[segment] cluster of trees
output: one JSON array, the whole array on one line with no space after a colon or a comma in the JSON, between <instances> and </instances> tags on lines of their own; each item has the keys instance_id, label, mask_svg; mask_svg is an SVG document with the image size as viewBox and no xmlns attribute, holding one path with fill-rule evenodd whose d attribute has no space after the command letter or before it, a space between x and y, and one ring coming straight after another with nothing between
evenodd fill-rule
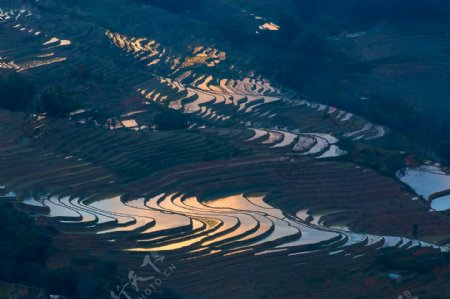
<instances>
[{"instance_id":1,"label":"cluster of trees","mask_svg":"<svg viewBox=\"0 0 450 299\"><path fill-rule=\"evenodd\" d=\"M434 146L433 150L441 157L443 158L446 163L450 163L450 149L449 151L450 145L450 119L446 119L441 125L439 130L433 130L434 134L430 134L431 140L430 142L433 142L429 145Z\"/></svg>"},{"instance_id":2,"label":"cluster of trees","mask_svg":"<svg viewBox=\"0 0 450 299\"><path fill-rule=\"evenodd\" d=\"M43 92L40 97L36 97L36 91L34 82L15 72L5 77L0 76L0 108L15 111L19 111L28 113L35 112L45 112L48 116L61 118L69 116L72 111L82 108L82 100L79 94L70 91L66 91L59 87L50 87Z\"/></svg>"},{"instance_id":3,"label":"cluster of trees","mask_svg":"<svg viewBox=\"0 0 450 299\"><path fill-rule=\"evenodd\" d=\"M347 139L340 140L340 146L347 151L347 155L342 156L341 159L369 167L386 176L394 178L396 177L396 172L404 167L404 161L405 157L397 151L392 151L359 142L354 142Z\"/></svg>"},{"instance_id":4,"label":"cluster of trees","mask_svg":"<svg viewBox=\"0 0 450 299\"><path fill-rule=\"evenodd\" d=\"M68 267L57 269L51 269L47 267L47 262L54 253L54 248L52 244L52 238L56 236L57 232L52 229L37 225L29 216L22 213L17 210L8 202L0 200L0 280L11 283L22 284L32 287L37 287L45 289L50 294L61 294L75 298L102 298L102 294L113 285L111 275L114 274L114 266L108 263L104 263L97 266L91 274L83 277L79 271L73 267ZM89 283L85 279L90 278ZM94 288L92 284L97 285ZM103 298L109 298L104 295Z\"/></svg>"},{"instance_id":5,"label":"cluster of trees","mask_svg":"<svg viewBox=\"0 0 450 299\"><path fill-rule=\"evenodd\" d=\"M35 87L33 82L21 76L14 72L6 77L0 77L0 108L15 111L30 111L35 92Z\"/></svg>"},{"instance_id":6,"label":"cluster of trees","mask_svg":"<svg viewBox=\"0 0 450 299\"><path fill-rule=\"evenodd\" d=\"M180 112L179 111L163 107L161 107L161 111L155 114L152 121L153 125L155 126L157 130L177 130L186 129L188 124L188 117Z\"/></svg>"},{"instance_id":7,"label":"cluster of trees","mask_svg":"<svg viewBox=\"0 0 450 299\"><path fill-rule=\"evenodd\" d=\"M347 110L363 116L372 122L382 124L403 135L406 138L397 138L401 143L394 146L395 147L414 152L420 156L425 156L436 155L445 162L450 163L450 151L448 150L450 145L450 118L442 120L432 118L428 116L426 111L423 111L419 104L412 104L400 98L392 98L376 94L370 94L370 100L365 101L357 100L351 97L346 97L331 99L327 104L336 105Z\"/></svg>"},{"instance_id":8,"label":"cluster of trees","mask_svg":"<svg viewBox=\"0 0 450 299\"><path fill-rule=\"evenodd\" d=\"M450 261L450 255L439 254L429 253L425 253L417 256L410 253L409 256L403 252L385 251L376 257L376 264L381 266L387 271L400 271L409 273L413 273L417 275L427 275L432 278L435 276L434 271L443 265L447 265Z\"/></svg>"},{"instance_id":9,"label":"cluster of trees","mask_svg":"<svg viewBox=\"0 0 450 299\"><path fill-rule=\"evenodd\" d=\"M46 230L42 227L35 225L31 219L25 215L15 210L9 202L0 201L0 280L14 283L19 282L34 286L37 286L41 284L39 273L45 270L45 265L48 258L52 251L51 245L51 232Z\"/></svg>"},{"instance_id":10,"label":"cluster of trees","mask_svg":"<svg viewBox=\"0 0 450 299\"><path fill-rule=\"evenodd\" d=\"M46 90L41 96L40 101L42 109L51 117L58 117L62 118L67 117L71 114L70 113L78 109L82 108L82 102L78 94L68 91L64 91L61 87L52 87Z\"/></svg>"}]
</instances>

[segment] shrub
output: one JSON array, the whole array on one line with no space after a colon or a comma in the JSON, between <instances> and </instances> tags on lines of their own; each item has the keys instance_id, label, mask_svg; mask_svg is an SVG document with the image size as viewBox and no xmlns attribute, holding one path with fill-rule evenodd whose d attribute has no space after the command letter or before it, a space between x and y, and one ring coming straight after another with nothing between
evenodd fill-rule
<instances>
[{"instance_id":1,"label":"shrub","mask_svg":"<svg viewBox=\"0 0 450 299\"><path fill-rule=\"evenodd\" d=\"M48 116L61 118L68 117L70 113L82 107L81 101L79 97L76 93L62 90L62 88L58 86L59 87L53 87L48 89L42 94L40 99L42 108L44 112L46 112Z\"/></svg>"},{"instance_id":2,"label":"shrub","mask_svg":"<svg viewBox=\"0 0 450 299\"><path fill-rule=\"evenodd\" d=\"M187 117L178 111L170 109L164 109L163 111L154 115L153 120L153 125L159 130L172 130L185 129L187 126Z\"/></svg>"},{"instance_id":3,"label":"shrub","mask_svg":"<svg viewBox=\"0 0 450 299\"><path fill-rule=\"evenodd\" d=\"M35 90L34 83L28 80L14 72L6 78L0 76L0 107L4 109L15 111L24 111L22 112L30 111L32 107L32 102L34 95Z\"/></svg>"}]
</instances>

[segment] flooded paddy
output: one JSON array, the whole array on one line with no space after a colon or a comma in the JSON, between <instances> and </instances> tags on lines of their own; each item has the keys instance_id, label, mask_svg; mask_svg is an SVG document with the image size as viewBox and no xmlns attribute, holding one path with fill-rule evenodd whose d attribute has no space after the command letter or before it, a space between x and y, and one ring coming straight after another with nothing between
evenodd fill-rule
<instances>
[{"instance_id":1,"label":"flooded paddy","mask_svg":"<svg viewBox=\"0 0 450 299\"><path fill-rule=\"evenodd\" d=\"M438 167L433 165L425 165L415 168L410 168L406 169L404 175L399 173L397 175L401 181L407 184L418 194L422 196L427 199L431 195L434 193L450 189L450 176Z\"/></svg>"},{"instance_id":2,"label":"flooded paddy","mask_svg":"<svg viewBox=\"0 0 450 299\"><path fill-rule=\"evenodd\" d=\"M450 209L450 195L446 195L448 196L444 196L433 199L431 203L431 206L434 210L439 211L445 211Z\"/></svg>"},{"instance_id":3,"label":"flooded paddy","mask_svg":"<svg viewBox=\"0 0 450 299\"><path fill-rule=\"evenodd\" d=\"M85 228L100 235L110 235L116 238L136 236L135 246L128 246L122 250L140 252L153 250L168 251L189 250L193 252L203 249L218 250L226 252L248 248L257 248L270 244L275 252L281 252L287 249L321 244L339 238L347 240L343 247L362 243L366 240L382 240L383 236L371 236L349 232L345 227L336 226L328 228L321 225L320 217L341 211L339 210L325 210L312 216L311 226L303 221L309 215L303 210L298 212L297 217L285 215L281 210L272 206L265 201L266 194L238 194L201 202L195 197L186 197L180 194L163 194L149 199L139 198L123 202L120 196L84 202L78 198L52 196L43 200L42 205L38 200L28 198L22 202L32 207L48 207L49 213L44 215L58 221L66 227L78 227L85 223ZM387 241L384 246L397 246L393 242ZM273 251L262 250L259 255Z\"/></svg>"}]
</instances>

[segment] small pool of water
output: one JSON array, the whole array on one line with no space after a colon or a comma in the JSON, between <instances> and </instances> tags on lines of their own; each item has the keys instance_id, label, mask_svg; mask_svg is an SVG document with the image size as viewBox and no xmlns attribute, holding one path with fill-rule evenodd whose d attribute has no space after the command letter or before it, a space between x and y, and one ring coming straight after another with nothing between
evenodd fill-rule
<instances>
[{"instance_id":1,"label":"small pool of water","mask_svg":"<svg viewBox=\"0 0 450 299\"><path fill-rule=\"evenodd\" d=\"M440 168L435 166L429 165L425 165L417 168L409 168L405 171L404 175L397 174L400 180L408 185L418 194L424 197L424 198L428 198L433 193L445 190L450 189L450 175L445 174Z\"/></svg>"},{"instance_id":2,"label":"small pool of water","mask_svg":"<svg viewBox=\"0 0 450 299\"><path fill-rule=\"evenodd\" d=\"M431 205L432 208L437 211L445 211L450 209L450 195L445 196L441 197L432 200Z\"/></svg>"}]
</instances>

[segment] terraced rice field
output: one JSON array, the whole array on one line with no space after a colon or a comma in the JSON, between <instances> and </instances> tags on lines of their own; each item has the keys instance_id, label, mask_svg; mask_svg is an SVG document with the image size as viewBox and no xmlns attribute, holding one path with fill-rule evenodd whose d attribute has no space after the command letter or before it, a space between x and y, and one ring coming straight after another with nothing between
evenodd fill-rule
<instances>
[{"instance_id":1,"label":"terraced rice field","mask_svg":"<svg viewBox=\"0 0 450 299\"><path fill-rule=\"evenodd\" d=\"M296 217L285 215L282 211L271 206L264 201L264 196L259 196L239 194L201 202L195 197L191 197L181 194L161 194L155 197L134 199L123 202L119 196L93 201L76 198L53 196L40 199L43 207L47 210L45 214L66 229L73 226L69 231L79 230L99 234L116 242L125 236L129 240L132 235L135 242L124 242L121 250L138 252L143 251L182 251L186 254L218 252L226 252L251 248L255 255L266 254L268 244L277 249L289 248L291 252L302 251L302 246L323 243L345 239L341 248L369 240L368 245L375 243L385 247L390 247L401 244L407 248L421 246L447 251L447 248L403 238L363 235L322 227L317 220L308 224Z\"/></svg>"},{"instance_id":2,"label":"terraced rice field","mask_svg":"<svg viewBox=\"0 0 450 299\"><path fill-rule=\"evenodd\" d=\"M42 118L24 119L24 115L1 112L1 161L4 166L0 179L5 188L20 192L18 207L47 218L65 237L57 246L61 251L60 259L64 259L69 247L73 255L82 254L87 247L95 254L105 255L105 249L125 270L129 264L137 263L144 252L159 251L173 259L181 269L169 283L181 289L195 288L194 293L223 297L233 296L233 292L218 292L213 286L219 284L221 280L213 281L208 289L194 279L201 270L206 276L220 264L237 265L236 271L243 271L241 267L251 267L262 272L277 273L282 281L289 279L271 267L271 260L277 260L277 265L311 265L304 269L323 269L328 262L344 267L345 262L366 261L372 259L384 250L394 250L406 254L425 249L429 253L447 252L449 248L404 237L391 237L390 233L409 230L411 224L403 221L413 214L429 222L429 229L425 225L420 229L432 231L440 220L442 232L447 229L445 219L429 214L426 207L418 209L415 201L409 200L413 195L403 191L397 184L370 171L351 164L315 161L303 155L293 158L282 158L272 145L250 144L254 155L249 157L248 148L236 146L246 145L270 133L253 129L246 132L216 129L153 133L113 130ZM350 222L350 230L356 230L369 224L374 234L364 234L336 228L334 224L344 220ZM404 205L402 210L386 208L393 199ZM236 135L246 135L241 142L227 141ZM330 136L321 134L316 136L331 143L335 141ZM243 276L247 280L260 279L265 282L265 277ZM72 242L86 244L83 248L71 246ZM281 134L283 138L294 139L300 137ZM240 286L239 293L248 291L246 287Z\"/></svg>"},{"instance_id":3,"label":"terraced rice field","mask_svg":"<svg viewBox=\"0 0 450 299\"><path fill-rule=\"evenodd\" d=\"M423 165L419 167L406 169L405 174L398 173L397 175L399 179L410 186L418 194L431 202L431 207L437 211L445 211L450 209L450 202L447 195L450 193L450 176L438 165L429 165Z\"/></svg>"},{"instance_id":4,"label":"terraced rice field","mask_svg":"<svg viewBox=\"0 0 450 299\"><path fill-rule=\"evenodd\" d=\"M68 58L64 56L64 47L70 46L71 40L61 40L56 37L50 37L46 34L36 30L36 29L20 23L21 20L25 20L32 15L31 11L21 9L19 10L0 11L0 21L4 23L11 23L7 31L2 33L4 38L14 43L26 44L28 40L32 39L34 43L32 47L27 47L27 52L18 53L14 47L6 50L2 48L2 55L0 67L4 69L13 69L20 72L30 69L65 61Z\"/></svg>"},{"instance_id":5,"label":"terraced rice field","mask_svg":"<svg viewBox=\"0 0 450 299\"><path fill-rule=\"evenodd\" d=\"M255 135L267 137L270 133L254 130L245 133L220 130L181 132L148 133L106 129L43 118L32 120L4 111L1 115L2 172L1 180L7 189L26 193L21 208L46 217L70 239L79 242L107 242L112 255L125 264L129 263L127 256L137 258L143 252L155 250L172 255L181 263L195 263L204 259L222 256L224 260L247 257L249 261L267 257L296 261L311 254L330 258L343 255L351 259L373 254L375 248L402 248L412 250L422 247L438 252L447 248L403 238L358 234L332 228L333 218L358 220L358 216L346 218L346 213L352 213L361 197L375 206L383 206L376 198L370 199L377 192L366 190L369 185L386 191L385 198L397 198L410 203L409 196L391 182L354 166L332 162L280 159L269 143L263 146L256 144L257 157L249 158L244 149L235 148L230 141L235 134L246 135L242 141L234 144L248 144ZM297 211L306 208L316 221L297 216ZM318 219L315 212L336 206L340 207ZM202 161L213 153L218 157L211 161ZM383 214L385 209L372 209L375 215ZM300 136L282 135L284 139L294 139ZM320 135L323 140L334 141L330 136ZM354 185L359 178L361 187L359 191ZM327 192L322 191L322 184L327 185ZM333 200L323 200L333 193ZM239 189L246 193L230 193ZM225 196L216 195L224 192L230 194ZM180 275L190 277L189 272ZM179 280L174 285L183 285ZM361 248L353 253L355 247Z\"/></svg>"},{"instance_id":6,"label":"terraced rice field","mask_svg":"<svg viewBox=\"0 0 450 299\"><path fill-rule=\"evenodd\" d=\"M275 87L267 80L257 76L234 79L214 77L215 65L211 65L205 69L186 70L183 66L177 68L177 63L173 63L174 58L169 56L164 59L158 58L158 67L154 62L147 63L155 54L146 54L150 50L140 45L141 41L148 41L148 38L123 37L119 34L107 32L107 36L111 39L113 45L125 51L131 60L153 69L153 73L167 73L168 67L173 71L163 77L157 76L152 82L139 85L137 91L149 101L160 103L174 109L196 116L205 124L212 126L224 126L232 120L245 127L269 128L275 131L280 123L288 122L283 112L283 121L280 122L277 111L290 110L292 119L292 110L312 110L306 112L318 120L324 114L340 122L349 132L342 135L347 138L372 140L383 137L386 132L382 127L367 123L360 129L353 130L354 126L360 125L352 114L328 106L311 103L288 91L283 91ZM294 122L282 128L289 134L300 131ZM193 50L193 54L197 53L200 47ZM159 55L165 55L167 51L161 51ZM271 136L267 142L271 143L271 139L276 138ZM287 140L296 139L290 135ZM183 59L175 59L180 64ZM280 135L272 131L271 135ZM128 40L133 41L129 45ZM213 68L214 72L208 71ZM320 127L321 131L326 129ZM224 61L226 56L223 54ZM156 43L152 41L148 43Z\"/></svg>"},{"instance_id":7,"label":"terraced rice field","mask_svg":"<svg viewBox=\"0 0 450 299\"><path fill-rule=\"evenodd\" d=\"M450 271L444 265L432 268L438 274L406 273L406 283L399 286L390 282L379 260L389 254L406 261L429 257L436 258L448 255L448 239L436 243L419 240L411 234L411 227L420 221L420 233L425 236L448 236L450 221L444 214L431 212L429 203L413 199L418 196L393 179L385 177L371 169L337 159L347 154L341 147L341 140L371 144L389 136L390 130L347 111L315 102L259 75L243 62L244 57L222 47L201 23L178 17L142 3L114 0L105 13L104 3L95 0L80 4L59 4L49 0L25 4L17 2L0 7L0 72L15 70L36 79L39 91L50 81L86 95L89 105L66 119L53 119L43 115L28 115L0 110L0 183L3 189L14 192L14 205L35 218L56 228L61 236L54 241L57 253L49 263L56 266L70 264L70 259L88 254L115 261L119 270L118 279L127 279L130 267L139 266L147 253L159 252L176 265L176 273L164 283L191 296L207 298L337 298L397 296L404 287L432 297L449 291L446 281ZM189 129L156 131L151 121L164 107L189 116ZM261 30L277 31L279 26L263 18L252 15ZM98 107L105 115L103 122L89 114Z\"/></svg>"},{"instance_id":8,"label":"terraced rice field","mask_svg":"<svg viewBox=\"0 0 450 299\"><path fill-rule=\"evenodd\" d=\"M73 82L73 78L64 77L66 68L73 69L72 76L83 76L82 80L95 79L95 84L71 84L88 97L95 94L92 100L96 105L102 104L110 113L107 126L111 128L125 127L136 130L147 129L151 126L149 114L158 105L163 105L190 115L194 117L193 127L218 127L235 126L273 130L281 129L289 135L288 139L274 148L289 146L294 134L302 132L309 133L314 132L341 135L345 138L370 140L380 138L385 134L385 129L377 125L369 124L347 112L307 101L304 96L274 86L269 80L257 75L242 76L243 71L236 68L237 61L227 55L226 51L206 45L189 46L181 52L150 36L134 36L107 29L102 32L92 28L93 24L77 19L78 31L61 28L49 27L48 22L72 21L72 16L48 14L32 6L26 8L2 9L2 26L7 34L3 40L9 51L2 51L2 66L20 71L35 69L33 74L64 85L68 82ZM136 105L120 105L114 100L126 96L137 97ZM114 58L115 53L111 47L123 50L124 57ZM314 149L314 154L328 150L329 146ZM217 73L226 73L230 75L217 77ZM119 82L111 90L111 82ZM110 78L106 81L102 78L106 74ZM330 121L322 121L325 114ZM343 153L333 149L334 155ZM121 73L120 80L117 71L120 67ZM49 68L49 64L59 64ZM299 114L303 120L298 122ZM48 18L46 23L39 22ZM104 52L112 52L105 56Z\"/></svg>"}]
</instances>

